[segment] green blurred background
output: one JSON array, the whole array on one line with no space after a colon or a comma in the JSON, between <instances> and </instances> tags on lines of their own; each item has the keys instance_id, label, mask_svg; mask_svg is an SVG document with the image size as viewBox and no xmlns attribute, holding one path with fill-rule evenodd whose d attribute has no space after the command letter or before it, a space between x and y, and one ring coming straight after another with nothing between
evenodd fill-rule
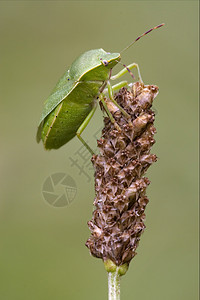
<instances>
[{"instance_id":1,"label":"green blurred background","mask_svg":"<svg viewBox=\"0 0 200 300\"><path fill-rule=\"evenodd\" d=\"M90 256L88 250L84 245L90 234L86 222L91 219L94 195L93 171L87 157L82 166L81 156L76 153L81 146L77 138L57 151L45 152L41 144L37 144L35 138L37 126L44 101L51 91L59 78L78 55L90 49L101 48L111 52L118 52L139 35L153 26L165 22L166 26L148 35L123 54L122 61L126 64L138 62L145 83L159 85L160 93L155 102L157 135L153 152L159 156L158 162L149 169L148 176L152 182L147 191L150 199L146 212L146 230L141 239L138 254L133 260L127 274L121 279L122 299L161 300L198 299L198 271L198 204L197 200L198 184L198 134L197 129L198 119L198 1L82 1L78 2L58 1L0 1L0 32L1 36L0 57L1 107L0 111L1 135L0 182L1 186L0 217L0 300L71 299L92 299L101 300L107 298L107 279L102 262ZM75 199L68 206L56 208L45 201L42 195L43 184L47 177L59 171L68 174L76 181L77 191ZM96 143L94 136L102 125L102 115L99 109L83 135L94 148ZM82 173L71 161L77 158L79 166L88 174ZM116 67L117 72L121 67Z\"/></svg>"}]
</instances>

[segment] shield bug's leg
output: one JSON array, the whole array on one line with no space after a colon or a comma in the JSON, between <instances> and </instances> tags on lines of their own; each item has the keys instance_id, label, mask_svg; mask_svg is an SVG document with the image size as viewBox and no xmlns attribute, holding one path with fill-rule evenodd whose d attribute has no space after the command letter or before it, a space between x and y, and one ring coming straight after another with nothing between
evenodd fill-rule
<instances>
[{"instance_id":1,"label":"shield bug's leg","mask_svg":"<svg viewBox=\"0 0 200 300\"><path fill-rule=\"evenodd\" d=\"M128 81L122 81L112 86L112 89L113 91L118 90L123 87L126 86L128 86ZM104 89L104 93L108 93L108 89L106 89L108 88Z\"/></svg>"},{"instance_id":2,"label":"shield bug's leg","mask_svg":"<svg viewBox=\"0 0 200 300\"><path fill-rule=\"evenodd\" d=\"M112 123L114 124L118 131L121 131L121 129L117 123L116 122L109 110L106 104L102 93L101 95L100 93L99 97L100 101L101 101L106 112Z\"/></svg>"},{"instance_id":3,"label":"shield bug's leg","mask_svg":"<svg viewBox=\"0 0 200 300\"><path fill-rule=\"evenodd\" d=\"M109 79L114 80L119 78L128 72L131 74L132 77L132 73L130 71L131 69L136 68L137 68L139 79L141 83L143 83L139 68L138 64L134 63L131 64L127 66L123 65L126 67L124 68L119 72L115 75L110 77L112 78Z\"/></svg>"},{"instance_id":4,"label":"shield bug's leg","mask_svg":"<svg viewBox=\"0 0 200 300\"><path fill-rule=\"evenodd\" d=\"M81 134L77 133L76 134L78 138L81 142L92 155L96 154L94 152L90 147L80 135Z\"/></svg>"},{"instance_id":5,"label":"shield bug's leg","mask_svg":"<svg viewBox=\"0 0 200 300\"><path fill-rule=\"evenodd\" d=\"M95 102L93 107L92 109L86 118L78 129L76 133L76 134L79 139L92 155L95 154L94 152L81 136L81 134L85 128L86 128L94 113L97 107L97 103Z\"/></svg>"},{"instance_id":6,"label":"shield bug's leg","mask_svg":"<svg viewBox=\"0 0 200 300\"><path fill-rule=\"evenodd\" d=\"M110 100L117 106L124 116L128 119L130 119L130 115L114 100L113 93L113 88L110 83L109 80L107 83L109 96Z\"/></svg>"},{"instance_id":7,"label":"shield bug's leg","mask_svg":"<svg viewBox=\"0 0 200 300\"><path fill-rule=\"evenodd\" d=\"M123 87L125 86L129 86L128 81L124 81L120 82L112 86L112 89L113 91L118 90ZM108 88L104 89L103 88L103 93L108 93Z\"/></svg>"},{"instance_id":8,"label":"shield bug's leg","mask_svg":"<svg viewBox=\"0 0 200 300\"><path fill-rule=\"evenodd\" d=\"M122 81L112 86L112 89L113 91L118 90L123 87L128 85L128 81Z\"/></svg>"}]
</instances>

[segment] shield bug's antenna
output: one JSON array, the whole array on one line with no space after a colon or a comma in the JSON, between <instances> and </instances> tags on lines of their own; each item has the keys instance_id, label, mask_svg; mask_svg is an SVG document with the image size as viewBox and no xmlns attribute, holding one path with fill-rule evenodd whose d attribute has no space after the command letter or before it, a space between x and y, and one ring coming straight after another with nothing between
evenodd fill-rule
<instances>
[{"instance_id":1,"label":"shield bug's antenna","mask_svg":"<svg viewBox=\"0 0 200 300\"><path fill-rule=\"evenodd\" d=\"M135 41L134 41L129 45L123 49L120 53L120 54L129 48L142 37L149 33L155 29L157 29L165 25L164 23L161 24L156 26L147 31L138 37L137 37Z\"/></svg>"}]
</instances>

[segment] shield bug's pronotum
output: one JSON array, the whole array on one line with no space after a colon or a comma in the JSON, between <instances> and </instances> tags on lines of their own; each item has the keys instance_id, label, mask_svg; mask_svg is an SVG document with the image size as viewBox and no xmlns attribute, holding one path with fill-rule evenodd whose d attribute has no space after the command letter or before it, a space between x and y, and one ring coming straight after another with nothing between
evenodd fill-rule
<instances>
[{"instance_id":1,"label":"shield bug's pronotum","mask_svg":"<svg viewBox=\"0 0 200 300\"><path fill-rule=\"evenodd\" d=\"M57 149L71 140L74 136L78 137L91 153L94 153L80 135L88 124L94 113L96 108L98 98L102 103L104 108L113 123L114 120L108 109L104 100L104 95L105 87L108 92L110 99L116 104L115 100L113 98L113 91L129 84L127 81L123 81L111 87L110 81L114 80L119 78L128 72L133 76L130 70L137 67L140 82L142 81L138 65L134 63L124 67L120 72L113 76L111 74L113 67L121 61L121 53L126 50L142 37L155 29L159 28L165 24L161 24L152 28L140 36L119 53L111 53L107 52L102 49L97 49L88 51L79 56L61 78L52 92L45 102L37 133L37 143L42 139L45 149ZM120 107L119 108L124 114L128 114Z\"/></svg>"}]
</instances>

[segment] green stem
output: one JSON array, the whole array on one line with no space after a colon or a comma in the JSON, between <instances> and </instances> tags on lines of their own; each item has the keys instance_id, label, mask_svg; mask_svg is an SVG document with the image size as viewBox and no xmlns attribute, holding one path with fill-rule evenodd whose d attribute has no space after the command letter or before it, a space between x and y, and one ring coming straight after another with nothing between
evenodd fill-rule
<instances>
[{"instance_id":1,"label":"green stem","mask_svg":"<svg viewBox=\"0 0 200 300\"><path fill-rule=\"evenodd\" d=\"M114 272L108 272L108 300L120 300L120 276L118 268L118 266Z\"/></svg>"}]
</instances>

